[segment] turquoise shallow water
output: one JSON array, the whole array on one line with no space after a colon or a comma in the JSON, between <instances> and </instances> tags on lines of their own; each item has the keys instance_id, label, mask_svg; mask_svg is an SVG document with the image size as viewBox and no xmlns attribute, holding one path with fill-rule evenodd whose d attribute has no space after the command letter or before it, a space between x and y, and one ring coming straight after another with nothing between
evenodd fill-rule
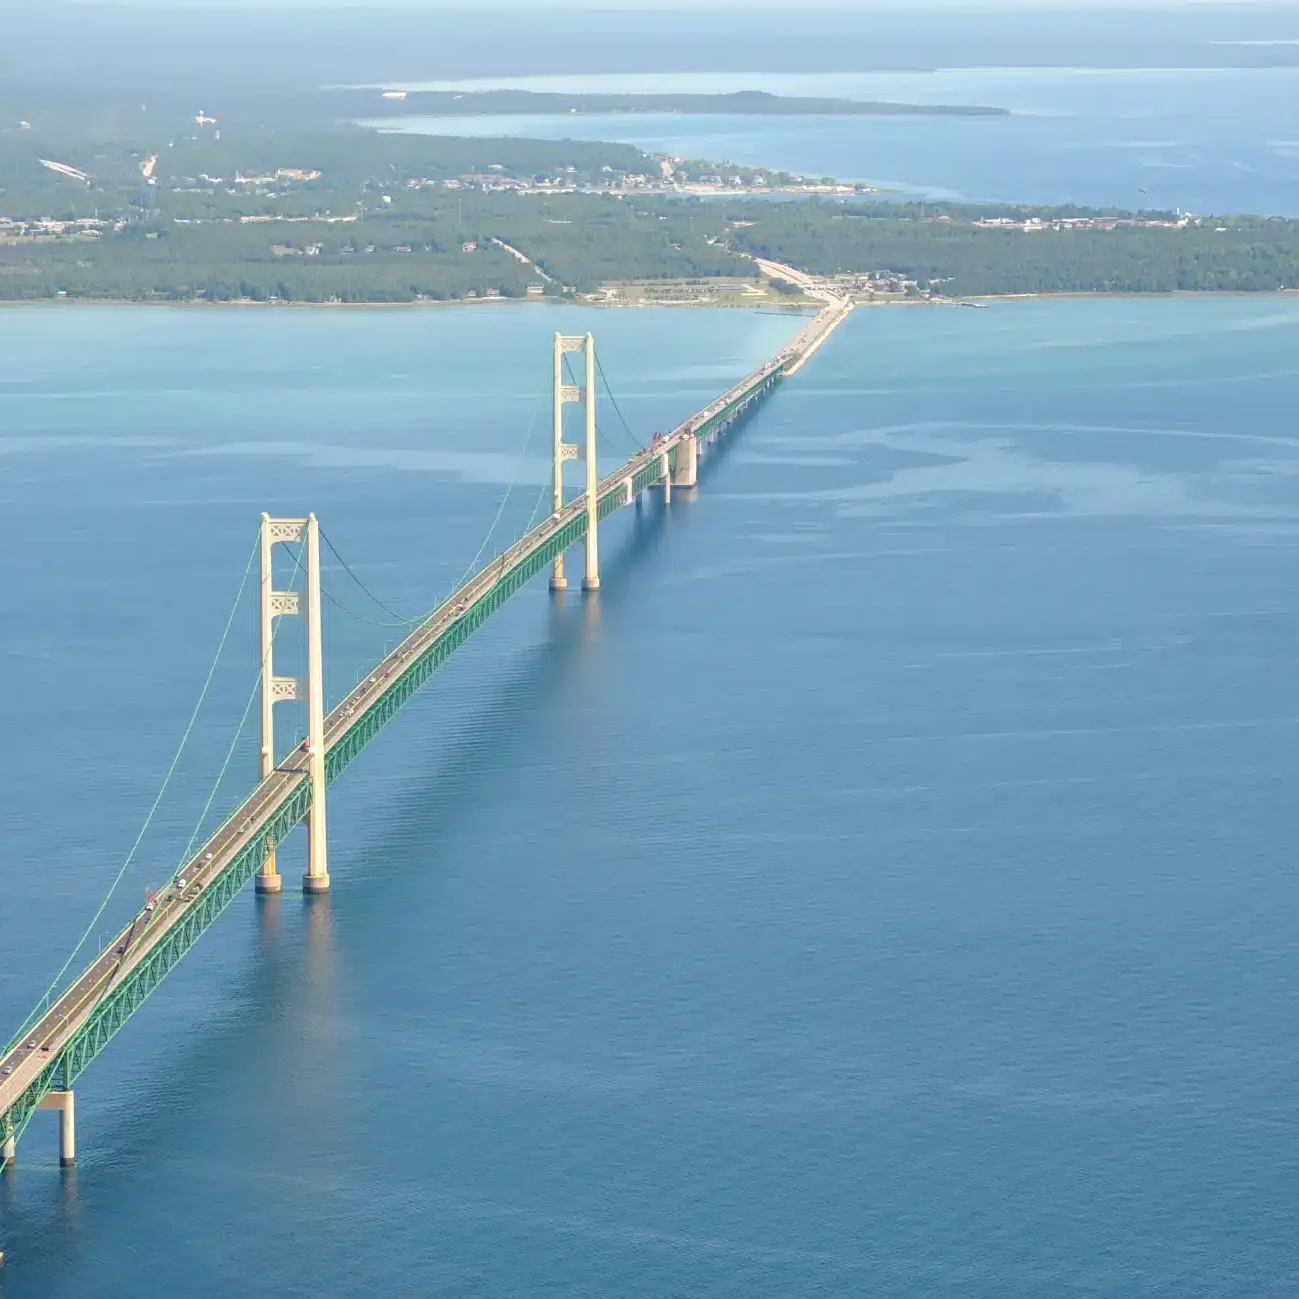
<instances>
[{"instance_id":1,"label":"turquoise shallow water","mask_svg":"<svg viewBox=\"0 0 1299 1299\"><path fill-rule=\"evenodd\" d=\"M38 1116L0 1193L4 1299L163 1294L354 1295L1288 1295L1295 1291L1295 880L1289 791L1299 769L1295 565L1299 536L1299 304L1287 298L1006 303L987 310L862 310L711 465L698 493L618 518L604 534L605 588L594 601L525 591L350 769L331 800L331 899L240 900L80 1083L80 1167L60 1178L49 1116ZM524 523L540 483L549 332L593 329L626 419L643 436L696 407L780 343L792 322L736 312L585 312L535 308L465 311L14 310L0 314L0 542L4 555L0 1016L20 1020L128 847L169 757L236 588L260 510L313 509L361 576L400 609L424 608L466 564L521 462L502 530ZM254 669L251 618L241 616L177 789L122 888L127 910L176 858L216 770ZM393 633L331 608L326 631L336 692ZM384 620L335 567L327 584L350 609ZM218 808L254 762L245 745Z\"/></svg>"}]
</instances>

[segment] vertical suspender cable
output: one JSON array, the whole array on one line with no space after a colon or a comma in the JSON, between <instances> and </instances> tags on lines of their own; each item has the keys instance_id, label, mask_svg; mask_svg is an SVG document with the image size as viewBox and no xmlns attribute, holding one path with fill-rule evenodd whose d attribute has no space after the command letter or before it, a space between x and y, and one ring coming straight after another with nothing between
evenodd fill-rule
<instances>
[{"instance_id":1,"label":"vertical suspender cable","mask_svg":"<svg viewBox=\"0 0 1299 1299\"><path fill-rule=\"evenodd\" d=\"M258 542L251 550L236 596L220 638L217 649L181 739L155 798L133 843L102 901L79 939L30 1014L5 1048L6 1052L14 1046L41 1015L42 1009L93 932L131 864L151 824L183 754L209 690L231 629L258 550Z\"/></svg>"}]
</instances>

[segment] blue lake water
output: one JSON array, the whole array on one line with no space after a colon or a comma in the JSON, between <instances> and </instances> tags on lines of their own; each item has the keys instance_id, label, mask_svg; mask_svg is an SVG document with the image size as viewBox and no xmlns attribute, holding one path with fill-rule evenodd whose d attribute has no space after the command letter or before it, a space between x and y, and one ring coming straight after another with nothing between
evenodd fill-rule
<instances>
[{"instance_id":1,"label":"blue lake water","mask_svg":"<svg viewBox=\"0 0 1299 1299\"><path fill-rule=\"evenodd\" d=\"M1296 903L1291 792L1298 774L1299 302L1226 298L1007 303L988 310L865 309L714 459L697 492L617 517L604 532L604 591L554 604L541 584L515 599L352 767L330 796L332 897L238 902L79 1083L80 1166L60 1177L51 1116L38 1114L0 1191L3 1299L173 1295L616 1296L1281 1296L1295 1293ZM791 321L741 312L598 312L540 307L449 311L24 309L0 313L0 541L4 563L0 1014L19 1021L123 859L165 769L233 599L261 511L313 510L361 577L397 609L427 608L469 561L511 481L499 534L524 525L543 479L549 333L593 329L622 410L641 437L694 409L780 343ZM120 891L125 910L171 869L210 788L255 672L252 609L243 609L175 788ZM335 565L330 609L326 633L334 693L396 632ZM254 755L243 743L210 816L248 782Z\"/></svg>"},{"instance_id":2,"label":"blue lake water","mask_svg":"<svg viewBox=\"0 0 1299 1299\"><path fill-rule=\"evenodd\" d=\"M1110 68L1052 67L958 67L916 72L659 74L400 83L439 89L508 85L526 89L707 92L749 89L796 95L834 96L911 103L981 104L1011 109L1011 117L782 117L612 114L475 118L408 118L401 128L438 134L623 140L648 150L866 181L888 187L902 197L1101 205L1206 212L1299 213L1299 67Z\"/></svg>"}]
</instances>

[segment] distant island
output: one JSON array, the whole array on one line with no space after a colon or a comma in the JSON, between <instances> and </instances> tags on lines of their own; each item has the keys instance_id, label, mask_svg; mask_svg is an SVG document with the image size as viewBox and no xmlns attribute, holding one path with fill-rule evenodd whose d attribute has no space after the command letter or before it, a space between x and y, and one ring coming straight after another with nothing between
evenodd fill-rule
<instances>
[{"instance_id":1,"label":"distant island","mask_svg":"<svg viewBox=\"0 0 1299 1299\"><path fill-rule=\"evenodd\" d=\"M497 116L615 114L666 114L800 116L1008 116L1008 108L971 105L929 105L835 98L786 96L757 91L705 94L677 93L648 94L539 92L509 89L470 91L405 91L374 88L368 91L351 90L331 92L346 100L344 108L360 115Z\"/></svg>"}]
</instances>

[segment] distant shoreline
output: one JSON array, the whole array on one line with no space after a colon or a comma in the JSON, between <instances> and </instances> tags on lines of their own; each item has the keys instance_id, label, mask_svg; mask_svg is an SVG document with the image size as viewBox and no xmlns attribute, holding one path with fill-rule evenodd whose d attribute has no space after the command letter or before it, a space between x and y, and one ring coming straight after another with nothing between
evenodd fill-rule
<instances>
[{"instance_id":1,"label":"distant shoreline","mask_svg":"<svg viewBox=\"0 0 1299 1299\"><path fill-rule=\"evenodd\" d=\"M1008 108L986 105L928 104L830 97L790 96L758 91L719 93L582 93L498 89L453 92L378 87L337 89L321 92L329 103L346 112L364 111L370 116L489 117L493 116L686 115L893 117L1010 117Z\"/></svg>"},{"instance_id":2,"label":"distant shoreline","mask_svg":"<svg viewBox=\"0 0 1299 1299\"><path fill-rule=\"evenodd\" d=\"M406 302L376 301L335 302L179 299L67 298L0 299L0 308L56 307L69 310L78 306L205 309L374 310L409 310L533 306L626 310L754 310L770 314L804 315L820 304L810 301L789 303L732 301L621 301L536 297L427 300ZM1161 300L1191 298L1299 299L1299 289L1276 290L1177 290L1165 292L1095 291L990 294L958 299L934 298L853 298L856 306L864 308L954 308L974 304L1009 304L1042 300L1079 300L1096 299Z\"/></svg>"}]
</instances>

